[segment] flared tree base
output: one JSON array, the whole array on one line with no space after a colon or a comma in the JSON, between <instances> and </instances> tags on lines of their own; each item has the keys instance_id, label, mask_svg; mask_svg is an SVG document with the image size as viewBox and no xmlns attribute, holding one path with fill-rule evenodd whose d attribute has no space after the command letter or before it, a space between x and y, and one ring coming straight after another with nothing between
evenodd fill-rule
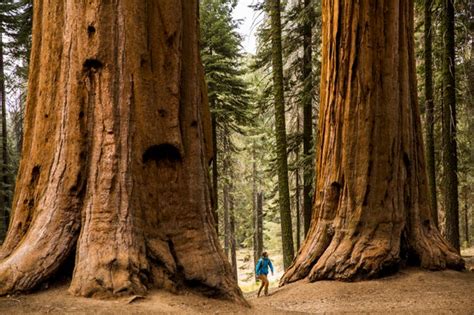
<instances>
[{"instance_id":1,"label":"flared tree base","mask_svg":"<svg viewBox=\"0 0 474 315\"><path fill-rule=\"evenodd\" d=\"M286 272L280 281L281 286L307 277L311 282L328 279L332 280L351 281L366 280L381 277L395 273L402 267L408 265L421 267L430 270L442 270L447 268L461 271L464 267L464 263L461 257L441 237L437 229L426 227L417 228L410 238L405 237L408 233L402 233L392 224L381 224L374 228L369 228L365 231L355 231L350 232L334 231L331 226L326 223L320 222L315 228L311 230L307 240L294 262Z\"/></svg>"}]
</instances>

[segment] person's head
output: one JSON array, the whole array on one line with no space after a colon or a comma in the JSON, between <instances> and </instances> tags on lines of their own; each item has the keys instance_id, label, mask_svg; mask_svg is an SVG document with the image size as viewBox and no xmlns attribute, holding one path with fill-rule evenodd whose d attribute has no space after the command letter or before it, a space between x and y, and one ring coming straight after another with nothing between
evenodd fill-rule
<instances>
[{"instance_id":1,"label":"person's head","mask_svg":"<svg viewBox=\"0 0 474 315\"><path fill-rule=\"evenodd\" d=\"M268 257L268 253L265 251L264 252L263 251L261 255L263 256L261 257L267 258Z\"/></svg>"}]
</instances>

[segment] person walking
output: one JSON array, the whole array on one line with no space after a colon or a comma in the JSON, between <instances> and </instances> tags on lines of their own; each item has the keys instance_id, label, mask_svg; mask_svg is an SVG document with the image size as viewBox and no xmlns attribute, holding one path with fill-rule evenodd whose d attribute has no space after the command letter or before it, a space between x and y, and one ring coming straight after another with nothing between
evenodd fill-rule
<instances>
[{"instance_id":1,"label":"person walking","mask_svg":"<svg viewBox=\"0 0 474 315\"><path fill-rule=\"evenodd\" d=\"M268 256L267 252L263 252L261 256L262 256L258 261L256 267L256 271L257 279L261 280L261 285L258 291L257 297L259 297L262 290L264 287L264 293L266 297L268 294L268 290L269 282L267 278L268 272L269 272L269 267L273 276L274 272L274 271L272 263Z\"/></svg>"}]
</instances>

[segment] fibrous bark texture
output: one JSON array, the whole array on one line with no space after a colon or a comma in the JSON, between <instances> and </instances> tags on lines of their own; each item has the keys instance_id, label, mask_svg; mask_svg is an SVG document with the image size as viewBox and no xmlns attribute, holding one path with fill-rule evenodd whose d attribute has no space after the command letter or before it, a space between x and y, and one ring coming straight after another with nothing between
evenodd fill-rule
<instances>
[{"instance_id":1,"label":"fibrous bark texture","mask_svg":"<svg viewBox=\"0 0 474 315\"><path fill-rule=\"evenodd\" d=\"M242 295L219 245L211 210L208 167L212 152L210 117L198 49L197 0L123 1L37 1L34 8L33 44L30 69L28 100L25 121L25 136L10 229L0 253L0 294L29 290L55 274L70 254L76 254L70 292L82 296L108 296L126 294L143 294L148 288L165 288L173 291L185 287L196 288L208 295L243 301Z\"/></svg>"},{"instance_id":2,"label":"fibrous bark texture","mask_svg":"<svg viewBox=\"0 0 474 315\"><path fill-rule=\"evenodd\" d=\"M320 123L315 206L310 231L297 257L279 282L284 284L308 277L310 281L325 279L356 280L377 277L395 271L404 262L430 269L463 268L463 261L453 248L442 239L431 217L417 96L413 39L413 1L376 1L372 0L348 1L324 0L323 5L323 67L322 71Z\"/></svg>"}]
</instances>

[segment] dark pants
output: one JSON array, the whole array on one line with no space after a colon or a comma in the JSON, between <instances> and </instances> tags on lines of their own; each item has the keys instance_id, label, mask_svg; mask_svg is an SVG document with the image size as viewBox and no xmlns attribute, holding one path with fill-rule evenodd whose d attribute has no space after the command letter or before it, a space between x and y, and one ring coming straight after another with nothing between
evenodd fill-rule
<instances>
[{"instance_id":1,"label":"dark pants","mask_svg":"<svg viewBox=\"0 0 474 315\"><path fill-rule=\"evenodd\" d=\"M261 285L259 289L257 297L258 296L260 296L260 294L263 288L264 288L264 294L267 295L268 295L268 290L269 282L267 278L267 275L263 274L260 274L258 277L258 278L261 282Z\"/></svg>"}]
</instances>

